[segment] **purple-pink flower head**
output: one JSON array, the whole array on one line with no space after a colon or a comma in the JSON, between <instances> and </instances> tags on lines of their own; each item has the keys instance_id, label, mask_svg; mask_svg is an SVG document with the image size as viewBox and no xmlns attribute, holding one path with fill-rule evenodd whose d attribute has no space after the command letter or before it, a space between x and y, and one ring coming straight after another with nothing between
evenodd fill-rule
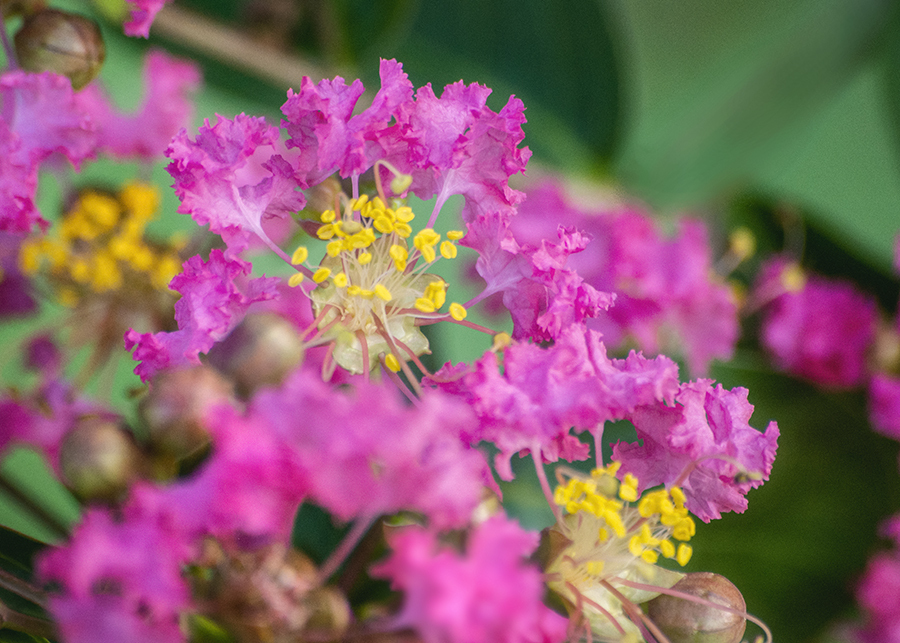
<instances>
[{"instance_id":1,"label":"purple-pink flower head","mask_svg":"<svg viewBox=\"0 0 900 643\"><path fill-rule=\"evenodd\" d=\"M516 522L497 516L479 525L468 537L464 554L441 546L433 533L417 527L406 528L390 538L392 556L373 571L378 575L389 578L395 588L402 590L406 598L395 625L415 628L425 643L555 643L565 640L567 620L542 604L544 589L540 571L524 561L538 545L538 534L523 531Z\"/></svg>"},{"instance_id":2,"label":"purple-pink flower head","mask_svg":"<svg viewBox=\"0 0 900 643\"><path fill-rule=\"evenodd\" d=\"M761 340L779 368L829 388L847 388L864 384L868 377L866 366L867 354L874 340L878 317L877 304L872 297L860 291L851 282L829 279L815 275L804 275L797 266L777 257L763 268L757 288L758 297L764 300L774 298L764 311Z\"/></svg>"},{"instance_id":3,"label":"purple-pink flower head","mask_svg":"<svg viewBox=\"0 0 900 643\"><path fill-rule=\"evenodd\" d=\"M190 608L189 590L181 574L181 566L186 560L187 551L182 543L148 521L117 520L106 511L93 509L88 511L66 546L49 550L38 560L38 574L43 580L56 582L60 589L50 597L50 609L65 641L69 643L87 643L101 640L128 643L176 643L186 639L179 626L179 614Z\"/></svg>"},{"instance_id":4,"label":"purple-pink flower head","mask_svg":"<svg viewBox=\"0 0 900 643\"><path fill-rule=\"evenodd\" d=\"M672 400L678 386L677 367L670 359L661 356L651 361L634 352L623 360L609 358L598 334L573 325L549 349L526 343L515 343L503 350L503 369L499 373L497 356L490 351L470 368L463 369L446 366L431 378L431 383L462 397L472 406L479 420L466 433L467 439L474 443L483 440L491 442L501 450L494 461L502 479L513 479L510 460L513 454L527 449L535 457L551 462L561 457L568 460L581 460L588 456L589 448L572 435L570 431L589 431L599 440L605 421L625 418L639 405Z\"/></svg>"},{"instance_id":5,"label":"purple-pink flower head","mask_svg":"<svg viewBox=\"0 0 900 643\"><path fill-rule=\"evenodd\" d=\"M522 195L508 187L508 176L523 171L529 150L518 147L522 139L523 106L513 98L498 114L486 106L488 88L458 83L448 86L439 99L428 85L417 94L397 61L381 61L381 88L368 108L355 110L364 89L360 80L348 85L341 77L314 83L306 77L284 105L282 126L289 137L283 144L279 130L261 119L241 116L204 125L194 140L182 130L167 151L181 210L225 239L229 259L247 248L251 237L257 237L296 271L287 282L309 293L315 316L308 345L331 344L331 362L357 375L381 365L396 372L428 350L428 341L419 326L444 321L466 324L466 306L447 297L449 285L431 271L435 262L455 259L463 230L452 230L444 235L433 230L437 216L450 195L465 197L464 219L492 211L510 212ZM300 213L302 223L321 247L302 245L290 253L277 246L263 229L267 220L298 211L306 202L310 205ZM437 204L421 229L413 222L416 216L406 200L411 193L425 200L437 196ZM558 326L570 317L563 304L547 321ZM579 290L575 284L564 287L566 292Z\"/></svg>"},{"instance_id":6,"label":"purple-pink flower head","mask_svg":"<svg viewBox=\"0 0 900 643\"><path fill-rule=\"evenodd\" d=\"M589 327L601 331L607 344L618 348L631 338L644 352L655 353L669 347L665 340L674 335L693 375L705 375L711 360L730 358L738 335L737 307L730 290L720 277L715 276L705 226L700 220L686 219L679 223L678 234L673 238L665 238L648 214L634 206L616 203L593 210L585 210L572 204L558 183L546 181L528 191L528 197L519 208L518 215L510 220L506 249L514 244L524 253L541 246L563 224L582 231L590 242L571 252L565 267L584 281L584 288L615 295L614 305L600 306L587 322ZM491 284L497 269L487 272L480 267L479 273Z\"/></svg>"}]
</instances>

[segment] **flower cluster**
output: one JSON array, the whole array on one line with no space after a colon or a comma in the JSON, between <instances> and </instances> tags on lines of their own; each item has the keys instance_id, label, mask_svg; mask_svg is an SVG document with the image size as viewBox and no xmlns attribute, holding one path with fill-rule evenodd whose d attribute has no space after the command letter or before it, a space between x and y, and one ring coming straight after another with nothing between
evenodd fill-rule
<instances>
[{"instance_id":1,"label":"flower cluster","mask_svg":"<svg viewBox=\"0 0 900 643\"><path fill-rule=\"evenodd\" d=\"M661 595L678 598L690 556L696 522L747 509L746 494L769 478L780 432L773 421L762 433L748 425L753 411L746 389L727 389L709 379L681 382L677 363L659 353L665 329L675 329L693 373L705 371L711 359L727 357L736 338L735 308L730 292L712 272L704 227L687 220L673 241L660 237L644 215L626 209L600 218L570 208L550 183L527 193L509 187L509 178L524 171L531 152L523 145L524 104L512 96L498 112L487 106L489 88L459 81L437 93L428 85L415 89L398 61L380 61L381 88L363 109L361 81L305 79L287 95L279 125L245 114L175 131L191 111L185 95L198 83L194 67L153 52L146 57L146 97L134 115L120 115L94 83L76 91L62 75L13 71L2 75L0 230L18 235L2 245L2 313L27 314L37 305L36 290L65 307L68 323L89 333L49 329L27 345L34 387L9 388L0 399L0 450L25 443L41 451L85 508L77 527L37 559L34 600L44 609L62 641L311 640L375 639L454 643L667 640L665 620L646 616L647 604ZM111 190L88 185L73 194L52 226L33 205L39 168L67 161L75 167L99 155L153 160L164 153L180 207L199 227L192 239L155 239L146 231L160 200L152 187L135 182ZM512 481L514 455L530 456L555 522L539 535L505 514L497 478ZM136 409L126 410L86 391L123 340L143 384ZM422 328L438 323L467 327L483 356L430 371L425 362L433 336ZM499 292L514 325L511 336L472 321L474 305ZM306 512L324 512L346 532L321 552L298 550L321 531ZM463 302L453 261L467 253L484 283L481 293ZM607 423L631 421L638 441L613 444L613 463L602 462ZM143 36L163 2L136 2L126 32ZM590 475L559 465L554 492L544 466L592 459L597 463ZM73 377L66 351L90 345L88 365ZM738 616L743 635L744 608L694 601ZM282 261L270 276L259 274L260 257ZM616 356L627 337L648 349Z\"/></svg>"}]
</instances>

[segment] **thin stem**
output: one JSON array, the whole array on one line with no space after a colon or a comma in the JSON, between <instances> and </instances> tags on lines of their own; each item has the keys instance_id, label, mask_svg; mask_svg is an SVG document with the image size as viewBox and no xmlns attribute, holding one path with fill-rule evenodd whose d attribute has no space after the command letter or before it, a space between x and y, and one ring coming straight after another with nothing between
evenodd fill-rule
<instances>
[{"instance_id":1,"label":"thin stem","mask_svg":"<svg viewBox=\"0 0 900 643\"><path fill-rule=\"evenodd\" d=\"M53 623L47 619L31 616L14 611L2 602L0 602L0 629L9 629L18 631L38 637L56 639L59 635Z\"/></svg>"},{"instance_id":2,"label":"thin stem","mask_svg":"<svg viewBox=\"0 0 900 643\"><path fill-rule=\"evenodd\" d=\"M643 613L641 609L610 584L608 580L604 580L600 583L620 601L624 610L635 625L642 629L646 628L656 639L660 643L671 643L670 639L660 630L658 626Z\"/></svg>"},{"instance_id":3,"label":"thin stem","mask_svg":"<svg viewBox=\"0 0 900 643\"><path fill-rule=\"evenodd\" d=\"M28 582L0 569L0 587L20 596L46 609L46 595L42 590Z\"/></svg>"},{"instance_id":4,"label":"thin stem","mask_svg":"<svg viewBox=\"0 0 900 643\"><path fill-rule=\"evenodd\" d=\"M17 484L2 472L0 472L0 489L10 496L37 518L51 531L57 536L64 539L68 537L70 533L68 526L63 523L19 488Z\"/></svg>"},{"instance_id":5,"label":"thin stem","mask_svg":"<svg viewBox=\"0 0 900 643\"><path fill-rule=\"evenodd\" d=\"M319 569L318 578L319 584L324 584L338 569L344 561L350 554L362 538L368 531L377 516L370 516L368 517L361 517L358 519L339 545L326 561Z\"/></svg>"},{"instance_id":6,"label":"thin stem","mask_svg":"<svg viewBox=\"0 0 900 643\"><path fill-rule=\"evenodd\" d=\"M561 522L561 515L560 510L554 499L541 458L541 452L539 447L531 447L529 451L535 466L535 470L543 492L548 503L552 510L557 522Z\"/></svg>"},{"instance_id":7,"label":"thin stem","mask_svg":"<svg viewBox=\"0 0 900 643\"><path fill-rule=\"evenodd\" d=\"M369 366L369 355L368 346L365 333L360 330L355 333L360 344L361 348L362 365L363 375L366 382L370 381L370 373L371 369Z\"/></svg>"},{"instance_id":8,"label":"thin stem","mask_svg":"<svg viewBox=\"0 0 900 643\"><path fill-rule=\"evenodd\" d=\"M397 339L395 339L396 344L406 352L422 373L422 374L426 376L430 376L431 374L418 357L412 350L408 345Z\"/></svg>"},{"instance_id":9,"label":"thin stem","mask_svg":"<svg viewBox=\"0 0 900 643\"><path fill-rule=\"evenodd\" d=\"M603 457L602 440L604 431L605 421L596 430L591 432L594 438L596 465L597 468L603 468Z\"/></svg>"},{"instance_id":10,"label":"thin stem","mask_svg":"<svg viewBox=\"0 0 900 643\"><path fill-rule=\"evenodd\" d=\"M382 353L382 355L380 359L383 371L407 399L414 405L420 405L421 401L413 393L403 381L398 374L387 367Z\"/></svg>"},{"instance_id":11,"label":"thin stem","mask_svg":"<svg viewBox=\"0 0 900 643\"><path fill-rule=\"evenodd\" d=\"M7 58L7 61L9 70L17 70L19 67L15 50L10 41L4 20L3 25L0 25L0 41L2 41L2 46Z\"/></svg>"}]
</instances>

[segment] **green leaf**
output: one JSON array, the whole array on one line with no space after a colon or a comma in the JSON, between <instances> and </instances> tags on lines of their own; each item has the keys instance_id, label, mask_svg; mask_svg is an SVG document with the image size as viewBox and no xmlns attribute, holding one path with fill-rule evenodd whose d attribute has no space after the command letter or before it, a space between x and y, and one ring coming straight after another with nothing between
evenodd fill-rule
<instances>
[{"instance_id":1,"label":"green leaf","mask_svg":"<svg viewBox=\"0 0 900 643\"><path fill-rule=\"evenodd\" d=\"M762 169L778 168L800 156L805 141L798 128L824 106L859 70L881 32L890 4L885 0L806 0L790 3L768 0L725 4L714 0L632 2L609 0L623 24L623 39L630 43L630 87L625 88L631 99L631 128L617 167L627 187L658 206L673 207L706 201L726 189L744 183Z\"/></svg>"},{"instance_id":2,"label":"green leaf","mask_svg":"<svg viewBox=\"0 0 900 643\"><path fill-rule=\"evenodd\" d=\"M437 89L462 78L467 82L478 82L494 89L492 107L498 110L512 93L524 101L529 122L526 127L526 142L539 157L566 168L583 170L592 163L610 158L617 142L619 119L619 72L608 19L597 3L590 0L503 0L492 2L473 0L452 0L439 3L423 3L407 42L391 53L402 61L416 86L429 82Z\"/></svg>"}]
</instances>

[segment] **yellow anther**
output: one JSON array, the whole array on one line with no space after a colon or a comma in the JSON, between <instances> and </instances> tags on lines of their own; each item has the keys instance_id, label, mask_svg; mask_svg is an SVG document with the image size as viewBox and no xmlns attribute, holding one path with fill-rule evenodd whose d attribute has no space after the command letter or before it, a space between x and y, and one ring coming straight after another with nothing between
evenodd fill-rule
<instances>
[{"instance_id":1,"label":"yellow anther","mask_svg":"<svg viewBox=\"0 0 900 643\"><path fill-rule=\"evenodd\" d=\"M393 353L390 353L384 356L384 362L386 367L393 372L398 372L402 369L399 361Z\"/></svg>"},{"instance_id":2,"label":"yellow anther","mask_svg":"<svg viewBox=\"0 0 900 643\"><path fill-rule=\"evenodd\" d=\"M374 291L370 289L361 289L359 293L359 296L366 299L372 299L374 295Z\"/></svg>"},{"instance_id":3,"label":"yellow anther","mask_svg":"<svg viewBox=\"0 0 900 643\"><path fill-rule=\"evenodd\" d=\"M646 549L640 554L640 558L646 562L650 564L656 564L659 558L659 554L657 551L650 549Z\"/></svg>"},{"instance_id":4,"label":"yellow anther","mask_svg":"<svg viewBox=\"0 0 900 643\"><path fill-rule=\"evenodd\" d=\"M422 297L424 298L417 298L415 301L414 307L422 312L426 313L430 313L435 312L436 308L433 301L430 299Z\"/></svg>"},{"instance_id":5,"label":"yellow anther","mask_svg":"<svg viewBox=\"0 0 900 643\"><path fill-rule=\"evenodd\" d=\"M83 283L87 283L90 278L90 269L86 261L82 259L77 259L72 262L70 270L71 276L76 282Z\"/></svg>"},{"instance_id":6,"label":"yellow anther","mask_svg":"<svg viewBox=\"0 0 900 643\"><path fill-rule=\"evenodd\" d=\"M678 540L685 541L689 540L696 532L696 526L693 520L688 515L681 519L673 528L672 536Z\"/></svg>"},{"instance_id":7,"label":"yellow anther","mask_svg":"<svg viewBox=\"0 0 900 643\"><path fill-rule=\"evenodd\" d=\"M368 202L369 198L367 194L363 194L357 199L351 203L351 209L358 211L362 209L366 204Z\"/></svg>"},{"instance_id":8,"label":"yellow anther","mask_svg":"<svg viewBox=\"0 0 900 643\"><path fill-rule=\"evenodd\" d=\"M670 495L674 501L677 508L683 508L686 501L686 497L684 493L680 487L672 487L669 491Z\"/></svg>"},{"instance_id":9,"label":"yellow anther","mask_svg":"<svg viewBox=\"0 0 900 643\"><path fill-rule=\"evenodd\" d=\"M376 217L373 221L373 225L380 233L384 234L388 234L394 230L394 223L386 216L382 215Z\"/></svg>"},{"instance_id":10,"label":"yellow anther","mask_svg":"<svg viewBox=\"0 0 900 643\"><path fill-rule=\"evenodd\" d=\"M350 296L359 296L362 291L361 287L357 285L349 285L347 289L347 294Z\"/></svg>"},{"instance_id":11,"label":"yellow anther","mask_svg":"<svg viewBox=\"0 0 900 643\"><path fill-rule=\"evenodd\" d=\"M742 261L755 254L756 244L756 240L754 235L750 229L745 227L739 227L732 232L729 236L729 244L731 252Z\"/></svg>"},{"instance_id":12,"label":"yellow anther","mask_svg":"<svg viewBox=\"0 0 900 643\"><path fill-rule=\"evenodd\" d=\"M137 270L144 272L148 271L152 266L154 262L154 254L146 245L136 245L132 250L128 257L128 262Z\"/></svg>"},{"instance_id":13,"label":"yellow anther","mask_svg":"<svg viewBox=\"0 0 900 643\"><path fill-rule=\"evenodd\" d=\"M348 235L354 235L361 232L364 229L362 224L355 220L343 220L341 226L341 230Z\"/></svg>"},{"instance_id":14,"label":"yellow anther","mask_svg":"<svg viewBox=\"0 0 900 643\"><path fill-rule=\"evenodd\" d=\"M322 240L327 240L333 238L335 235L335 228L334 224L329 223L319 227L316 233L317 237Z\"/></svg>"},{"instance_id":15,"label":"yellow anther","mask_svg":"<svg viewBox=\"0 0 900 643\"><path fill-rule=\"evenodd\" d=\"M289 278L288 283L289 287L295 287L299 285L304 281L305 276L302 272L297 272Z\"/></svg>"},{"instance_id":16,"label":"yellow anther","mask_svg":"<svg viewBox=\"0 0 900 643\"><path fill-rule=\"evenodd\" d=\"M344 246L343 241L339 240L335 240L329 242L326 246L326 254L330 257L335 257L340 254Z\"/></svg>"},{"instance_id":17,"label":"yellow anther","mask_svg":"<svg viewBox=\"0 0 900 643\"><path fill-rule=\"evenodd\" d=\"M415 214L411 208L407 206L401 206L395 210L395 215L397 220L404 223L409 223L415 218Z\"/></svg>"},{"instance_id":18,"label":"yellow anther","mask_svg":"<svg viewBox=\"0 0 900 643\"><path fill-rule=\"evenodd\" d=\"M399 195L406 191L413 181L413 177L408 174L398 174L392 180L390 186L393 193Z\"/></svg>"},{"instance_id":19,"label":"yellow anther","mask_svg":"<svg viewBox=\"0 0 900 643\"><path fill-rule=\"evenodd\" d=\"M600 542L605 542L608 540L610 535L608 530L602 526L598 531L598 538Z\"/></svg>"},{"instance_id":20,"label":"yellow anther","mask_svg":"<svg viewBox=\"0 0 900 643\"><path fill-rule=\"evenodd\" d=\"M336 217L336 212L330 209L322 212L320 216L320 221L325 224L329 224L335 221Z\"/></svg>"},{"instance_id":21,"label":"yellow anther","mask_svg":"<svg viewBox=\"0 0 900 643\"><path fill-rule=\"evenodd\" d=\"M348 236L348 233L344 229L345 222L342 220L336 221L332 224L335 235L340 238L344 238Z\"/></svg>"},{"instance_id":22,"label":"yellow anther","mask_svg":"<svg viewBox=\"0 0 900 643\"><path fill-rule=\"evenodd\" d=\"M600 560L593 560L586 563L585 568L588 574L595 576L599 576L602 574L604 567L604 561Z\"/></svg>"},{"instance_id":23,"label":"yellow anther","mask_svg":"<svg viewBox=\"0 0 900 643\"><path fill-rule=\"evenodd\" d=\"M414 243L415 247L421 250L424 245L436 245L440 240L440 235L430 228L426 228L417 233L414 238Z\"/></svg>"},{"instance_id":24,"label":"yellow anther","mask_svg":"<svg viewBox=\"0 0 900 643\"><path fill-rule=\"evenodd\" d=\"M401 222L397 222L394 226L394 230L399 237L404 238L408 238L412 232L412 228L406 223Z\"/></svg>"},{"instance_id":25,"label":"yellow anther","mask_svg":"<svg viewBox=\"0 0 900 643\"><path fill-rule=\"evenodd\" d=\"M671 541L667 540L663 540L659 543L659 547L661 554L667 558L674 558L676 551L675 547Z\"/></svg>"},{"instance_id":26,"label":"yellow anther","mask_svg":"<svg viewBox=\"0 0 900 643\"><path fill-rule=\"evenodd\" d=\"M636 486L627 484L624 482L620 485L618 493L620 498L628 502L635 502L638 497L637 493Z\"/></svg>"},{"instance_id":27,"label":"yellow anther","mask_svg":"<svg viewBox=\"0 0 900 643\"><path fill-rule=\"evenodd\" d=\"M119 193L119 199L125 208L135 217L142 219L150 219L158 209L160 200L160 193L155 187L147 184L134 182L124 186Z\"/></svg>"},{"instance_id":28,"label":"yellow anther","mask_svg":"<svg viewBox=\"0 0 900 643\"><path fill-rule=\"evenodd\" d=\"M447 259L452 259L456 258L458 251L456 246L452 242L448 241L443 241L440 245L440 252L443 257Z\"/></svg>"},{"instance_id":29,"label":"yellow anther","mask_svg":"<svg viewBox=\"0 0 900 643\"><path fill-rule=\"evenodd\" d=\"M467 315L467 311L465 307L459 303L453 302L449 308L449 312L452 318L457 321L461 321L465 319ZM495 338L496 341L496 335Z\"/></svg>"},{"instance_id":30,"label":"yellow anther","mask_svg":"<svg viewBox=\"0 0 900 643\"><path fill-rule=\"evenodd\" d=\"M357 260L360 265L365 265L371 262L373 257L372 253L367 252L363 252L358 255Z\"/></svg>"},{"instance_id":31,"label":"yellow anther","mask_svg":"<svg viewBox=\"0 0 900 643\"><path fill-rule=\"evenodd\" d=\"M331 273L331 269L325 267L321 267L316 270L312 276L312 280L316 283L322 283L329 277Z\"/></svg>"},{"instance_id":32,"label":"yellow anther","mask_svg":"<svg viewBox=\"0 0 900 643\"><path fill-rule=\"evenodd\" d=\"M456 230L448 231L446 235L449 240L453 241L457 241L463 238L465 234L463 231Z\"/></svg>"},{"instance_id":33,"label":"yellow anther","mask_svg":"<svg viewBox=\"0 0 900 643\"><path fill-rule=\"evenodd\" d=\"M507 332L502 332L493 336L492 345L491 350L495 352L503 350L513 343L511 337ZM451 315L452 313L452 306L451 308Z\"/></svg>"},{"instance_id":34,"label":"yellow anther","mask_svg":"<svg viewBox=\"0 0 900 643\"><path fill-rule=\"evenodd\" d=\"M783 269L780 276L780 280L783 288L789 292L798 292L803 289L806 283L806 276L802 267L799 264L793 263Z\"/></svg>"},{"instance_id":35,"label":"yellow anther","mask_svg":"<svg viewBox=\"0 0 900 643\"><path fill-rule=\"evenodd\" d=\"M433 246L425 245L420 250L423 257L427 263L432 263L436 258L436 253Z\"/></svg>"},{"instance_id":36,"label":"yellow anther","mask_svg":"<svg viewBox=\"0 0 900 643\"><path fill-rule=\"evenodd\" d=\"M688 545L681 543L678 547L676 557L676 561L682 566L686 565L691 558L692 554L692 548Z\"/></svg>"},{"instance_id":37,"label":"yellow anther","mask_svg":"<svg viewBox=\"0 0 900 643\"><path fill-rule=\"evenodd\" d=\"M291 258L292 265L298 265L304 263L309 258L309 253L308 249L304 246L299 246L294 252Z\"/></svg>"},{"instance_id":38,"label":"yellow anther","mask_svg":"<svg viewBox=\"0 0 900 643\"><path fill-rule=\"evenodd\" d=\"M375 286L374 291L375 296L387 302L391 300L392 296L390 292L384 285L379 283Z\"/></svg>"},{"instance_id":39,"label":"yellow anther","mask_svg":"<svg viewBox=\"0 0 900 643\"><path fill-rule=\"evenodd\" d=\"M94 192L88 192L81 197L81 210L88 217L98 224L104 229L108 230L112 228L118 220L120 212L120 206L116 199L112 197Z\"/></svg>"},{"instance_id":40,"label":"yellow anther","mask_svg":"<svg viewBox=\"0 0 900 643\"><path fill-rule=\"evenodd\" d=\"M408 256L408 251L406 247L395 244L389 248L389 255L394 262L397 270L401 272L405 269Z\"/></svg>"},{"instance_id":41,"label":"yellow anther","mask_svg":"<svg viewBox=\"0 0 900 643\"><path fill-rule=\"evenodd\" d=\"M386 206L383 200L378 196L370 201L371 207L377 210L387 210Z\"/></svg>"},{"instance_id":42,"label":"yellow anther","mask_svg":"<svg viewBox=\"0 0 900 643\"><path fill-rule=\"evenodd\" d=\"M343 288L347 287L348 283L348 278L345 273L341 272L334 276L333 281L336 287Z\"/></svg>"}]
</instances>

